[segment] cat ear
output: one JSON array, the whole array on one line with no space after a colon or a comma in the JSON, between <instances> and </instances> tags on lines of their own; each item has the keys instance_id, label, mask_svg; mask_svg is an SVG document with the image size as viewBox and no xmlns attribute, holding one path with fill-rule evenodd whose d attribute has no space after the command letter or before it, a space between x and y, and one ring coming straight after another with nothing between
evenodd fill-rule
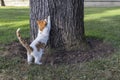
<instances>
[{"instance_id":1,"label":"cat ear","mask_svg":"<svg viewBox=\"0 0 120 80\"><path fill-rule=\"evenodd\" d=\"M47 19L45 19L43 20L47 22Z\"/></svg>"}]
</instances>

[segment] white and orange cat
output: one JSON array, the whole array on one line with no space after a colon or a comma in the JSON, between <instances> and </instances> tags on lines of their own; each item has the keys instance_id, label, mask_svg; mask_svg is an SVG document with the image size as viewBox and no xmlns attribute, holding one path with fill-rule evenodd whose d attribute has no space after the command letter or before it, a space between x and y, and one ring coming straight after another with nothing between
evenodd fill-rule
<instances>
[{"instance_id":1,"label":"white and orange cat","mask_svg":"<svg viewBox=\"0 0 120 80\"><path fill-rule=\"evenodd\" d=\"M28 64L31 64L32 62L33 57L35 59L34 63L35 61L35 64L39 64L39 65L43 63L40 61L43 53L44 53L44 48L47 43L47 41L48 41L51 28L51 22L50 17L49 15L47 21L46 19L44 20L39 20L37 21L38 27L38 33L36 38L29 46L25 40L23 40L19 32L20 30L20 28L17 29L16 33L19 40L22 45L26 48L27 52L27 58Z\"/></svg>"}]
</instances>

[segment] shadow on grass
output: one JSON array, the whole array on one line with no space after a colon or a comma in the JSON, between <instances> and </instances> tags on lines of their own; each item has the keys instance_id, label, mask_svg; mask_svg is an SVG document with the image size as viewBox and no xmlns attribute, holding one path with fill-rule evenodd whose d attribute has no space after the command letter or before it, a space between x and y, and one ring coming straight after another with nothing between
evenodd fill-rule
<instances>
[{"instance_id":1,"label":"shadow on grass","mask_svg":"<svg viewBox=\"0 0 120 80\"><path fill-rule=\"evenodd\" d=\"M103 42L111 43L113 46L113 47L118 48L120 44L120 34L119 36L120 32L120 29L119 24L120 26L119 19L120 21L120 16L118 15L116 16L114 15L110 17L101 17L103 18L93 20L85 21L85 33L88 38L92 37L93 38L97 38L101 40L102 38Z\"/></svg>"}]
</instances>

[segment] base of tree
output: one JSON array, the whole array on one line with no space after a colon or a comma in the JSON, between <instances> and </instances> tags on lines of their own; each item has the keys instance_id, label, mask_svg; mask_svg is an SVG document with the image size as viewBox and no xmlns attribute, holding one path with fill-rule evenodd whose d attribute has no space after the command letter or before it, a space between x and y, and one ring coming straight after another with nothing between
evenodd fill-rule
<instances>
[{"instance_id":1,"label":"base of tree","mask_svg":"<svg viewBox=\"0 0 120 80\"><path fill-rule=\"evenodd\" d=\"M59 52L64 51L62 52L74 51L80 51L78 50L83 51L87 51L85 50L91 49L91 45L89 44L89 40L88 42L85 38L83 41L79 41L75 40L77 41L71 44L73 45L70 44L69 46L69 44L65 45L65 44L61 46L60 45L57 49L57 47L51 48L49 44L46 49L48 51L46 52L55 53L61 51ZM50 51L49 52L49 50L50 50Z\"/></svg>"},{"instance_id":2,"label":"base of tree","mask_svg":"<svg viewBox=\"0 0 120 80\"><path fill-rule=\"evenodd\" d=\"M50 51L54 53L49 53L48 51L44 53L46 54L43 55L42 62L45 64L52 64L50 65L59 64L72 64L84 62L96 59L103 57L106 57L110 55L114 52L114 47L113 49L112 45L105 43L101 40L96 39L92 39L90 38L86 40L89 42L89 43L91 47L92 48L90 48L86 50L76 50L66 51L62 50L64 51L58 51L52 50ZM13 43L6 45L5 46L5 51L1 52L0 51L0 55L6 56L7 57L14 58L15 56L20 57L21 57L22 61L23 59L26 60L26 51L19 42L13 42Z\"/></svg>"}]
</instances>

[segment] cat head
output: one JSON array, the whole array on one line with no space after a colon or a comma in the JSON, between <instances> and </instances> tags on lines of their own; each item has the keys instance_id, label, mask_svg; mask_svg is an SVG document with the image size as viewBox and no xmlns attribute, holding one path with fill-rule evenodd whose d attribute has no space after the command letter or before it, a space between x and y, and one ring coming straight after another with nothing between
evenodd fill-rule
<instances>
[{"instance_id":1,"label":"cat head","mask_svg":"<svg viewBox=\"0 0 120 80\"><path fill-rule=\"evenodd\" d=\"M47 24L47 21L45 20L37 20L38 28L40 31L43 31Z\"/></svg>"}]
</instances>

